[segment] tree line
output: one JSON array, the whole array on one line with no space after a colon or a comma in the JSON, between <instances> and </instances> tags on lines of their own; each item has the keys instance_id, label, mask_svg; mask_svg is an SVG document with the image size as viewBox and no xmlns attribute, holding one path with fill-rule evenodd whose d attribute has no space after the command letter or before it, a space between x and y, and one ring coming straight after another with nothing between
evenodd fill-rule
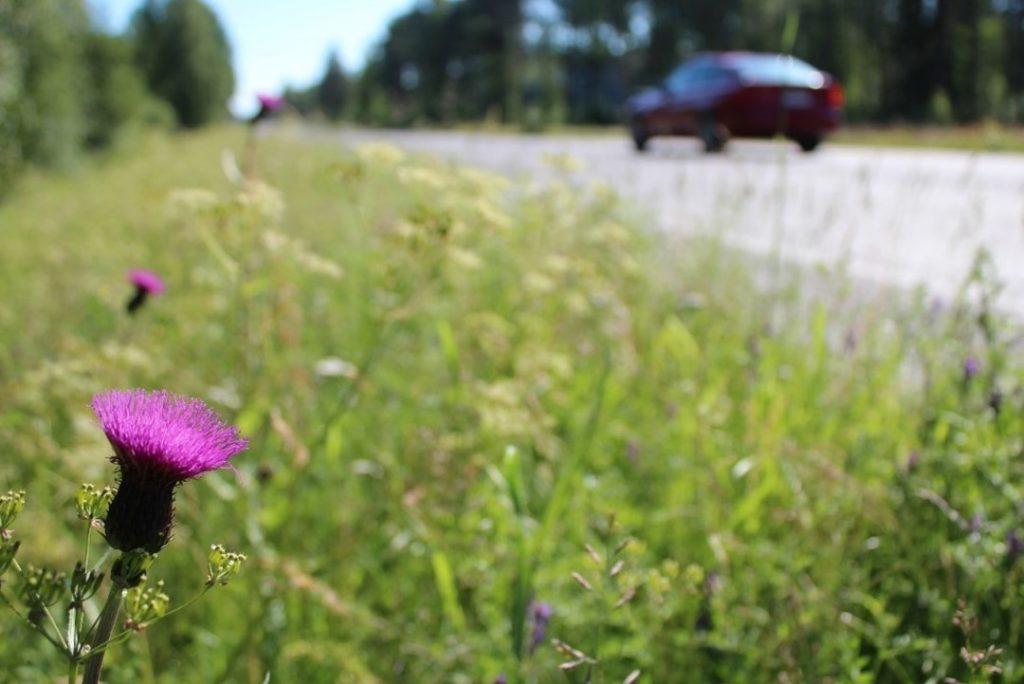
<instances>
[{"instance_id":1,"label":"tree line","mask_svg":"<svg viewBox=\"0 0 1024 684\"><path fill-rule=\"evenodd\" d=\"M656 83L685 58L702 50L756 50L792 53L837 76L846 88L847 119L854 122L963 123L986 119L1018 124L1024 120L1024 0L433 0L423 1L392 21L376 50L345 90L344 114L367 123L397 125L491 119L529 127L558 123L611 123L620 118L623 99L638 88ZM289 98L314 111L320 84L306 91L292 91Z\"/></svg>"},{"instance_id":2,"label":"tree line","mask_svg":"<svg viewBox=\"0 0 1024 684\"><path fill-rule=\"evenodd\" d=\"M22 171L33 166L68 166L84 151L108 148L135 126L147 125L195 127L227 114L227 101L235 87L230 47L216 14L200 0L145 0L136 12L128 31L116 36L98 28L84 0L0 0L0 194Z\"/></svg>"}]
</instances>

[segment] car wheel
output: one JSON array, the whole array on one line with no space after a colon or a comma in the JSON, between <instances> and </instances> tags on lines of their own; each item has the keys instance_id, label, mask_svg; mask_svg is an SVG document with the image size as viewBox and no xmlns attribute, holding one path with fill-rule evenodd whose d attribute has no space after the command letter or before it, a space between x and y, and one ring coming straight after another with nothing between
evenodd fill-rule
<instances>
[{"instance_id":1,"label":"car wheel","mask_svg":"<svg viewBox=\"0 0 1024 684\"><path fill-rule=\"evenodd\" d=\"M703 144L706 153L714 153L721 152L724 148L728 140L728 134L724 127L718 123L713 113L707 112L700 115L698 134Z\"/></svg>"},{"instance_id":2,"label":"car wheel","mask_svg":"<svg viewBox=\"0 0 1024 684\"><path fill-rule=\"evenodd\" d=\"M631 135L635 148L637 152L643 152L647 150L649 140L651 136L641 124L635 122L631 124Z\"/></svg>"},{"instance_id":3,"label":"car wheel","mask_svg":"<svg viewBox=\"0 0 1024 684\"><path fill-rule=\"evenodd\" d=\"M821 138L817 136L809 136L797 139L797 142L803 152L807 153L814 152L821 142Z\"/></svg>"}]
</instances>

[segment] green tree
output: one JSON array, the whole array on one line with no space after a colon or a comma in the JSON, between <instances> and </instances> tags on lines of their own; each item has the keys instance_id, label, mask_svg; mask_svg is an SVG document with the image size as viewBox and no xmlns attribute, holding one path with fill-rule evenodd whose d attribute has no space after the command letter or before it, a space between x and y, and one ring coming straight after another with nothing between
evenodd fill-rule
<instances>
[{"instance_id":1,"label":"green tree","mask_svg":"<svg viewBox=\"0 0 1024 684\"><path fill-rule=\"evenodd\" d=\"M226 114L226 103L234 88L234 76L231 59L231 50L224 31L215 13L200 0L147 0L134 16L132 28L137 60L151 91L171 105L181 126L188 128L201 126Z\"/></svg>"},{"instance_id":2,"label":"green tree","mask_svg":"<svg viewBox=\"0 0 1024 684\"><path fill-rule=\"evenodd\" d=\"M329 120L336 121L342 118L348 98L348 81L336 52L332 51L328 58L324 75L317 87L317 97L320 109Z\"/></svg>"},{"instance_id":3,"label":"green tree","mask_svg":"<svg viewBox=\"0 0 1024 684\"><path fill-rule=\"evenodd\" d=\"M174 117L164 104L155 100L148 91L141 74L134 64L131 44L125 37L94 33L85 40L84 63L88 73L89 86L85 91L84 105L87 125L84 144L92 148L99 148L111 144L126 126L135 121L148 120L152 122L167 123Z\"/></svg>"},{"instance_id":4,"label":"green tree","mask_svg":"<svg viewBox=\"0 0 1024 684\"><path fill-rule=\"evenodd\" d=\"M3 0L0 4L0 180L13 176L23 164L61 165L69 163L76 155L87 132L81 86L85 75L82 67L83 45L89 30L88 14L82 0Z\"/></svg>"}]
</instances>

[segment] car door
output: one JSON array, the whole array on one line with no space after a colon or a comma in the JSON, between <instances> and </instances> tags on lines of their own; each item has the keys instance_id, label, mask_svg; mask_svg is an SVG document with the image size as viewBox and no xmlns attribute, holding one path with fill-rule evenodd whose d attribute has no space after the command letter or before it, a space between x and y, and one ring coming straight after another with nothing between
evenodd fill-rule
<instances>
[{"instance_id":1,"label":"car door","mask_svg":"<svg viewBox=\"0 0 1024 684\"><path fill-rule=\"evenodd\" d=\"M686 104L696 65L692 63L686 63L679 67L668 76L661 86L663 96L661 104L651 115L649 120L652 133L658 135L669 135L685 133Z\"/></svg>"}]
</instances>

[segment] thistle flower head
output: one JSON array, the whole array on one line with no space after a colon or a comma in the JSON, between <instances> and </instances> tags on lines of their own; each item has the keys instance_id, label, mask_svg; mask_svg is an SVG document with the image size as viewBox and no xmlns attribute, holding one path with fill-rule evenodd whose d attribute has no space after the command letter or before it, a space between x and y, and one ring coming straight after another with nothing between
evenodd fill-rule
<instances>
[{"instance_id":1,"label":"thistle flower head","mask_svg":"<svg viewBox=\"0 0 1024 684\"><path fill-rule=\"evenodd\" d=\"M166 288L162 279L151 271L137 269L129 272L128 279L135 287L134 293L127 303L126 308L129 315L134 315L145 303L149 296L157 296L163 294Z\"/></svg>"},{"instance_id":2,"label":"thistle flower head","mask_svg":"<svg viewBox=\"0 0 1024 684\"><path fill-rule=\"evenodd\" d=\"M151 271L140 269L134 269L129 272L128 278L129 282L139 289L144 291L148 294L154 295L158 295L162 294L166 291L166 287L162 279L155 273Z\"/></svg>"},{"instance_id":3,"label":"thistle flower head","mask_svg":"<svg viewBox=\"0 0 1024 684\"><path fill-rule=\"evenodd\" d=\"M266 94L260 94L256 96L261 107L271 111L275 111L279 109L283 106L285 101L282 97Z\"/></svg>"},{"instance_id":4,"label":"thistle flower head","mask_svg":"<svg viewBox=\"0 0 1024 684\"><path fill-rule=\"evenodd\" d=\"M267 94L258 94L257 99L259 106L258 110L249 120L250 125L254 125L277 114L285 106L285 98Z\"/></svg>"},{"instance_id":5,"label":"thistle flower head","mask_svg":"<svg viewBox=\"0 0 1024 684\"><path fill-rule=\"evenodd\" d=\"M92 407L114 451L113 461L120 468L120 480L117 492L110 503L105 523L107 540L117 549L127 551L141 548L155 554L169 539L173 515L173 492L178 483L227 466L231 458L246 448L248 441L240 436L236 428L225 424L200 400L179 396L163 391L126 390L101 393L93 398Z\"/></svg>"}]
</instances>

